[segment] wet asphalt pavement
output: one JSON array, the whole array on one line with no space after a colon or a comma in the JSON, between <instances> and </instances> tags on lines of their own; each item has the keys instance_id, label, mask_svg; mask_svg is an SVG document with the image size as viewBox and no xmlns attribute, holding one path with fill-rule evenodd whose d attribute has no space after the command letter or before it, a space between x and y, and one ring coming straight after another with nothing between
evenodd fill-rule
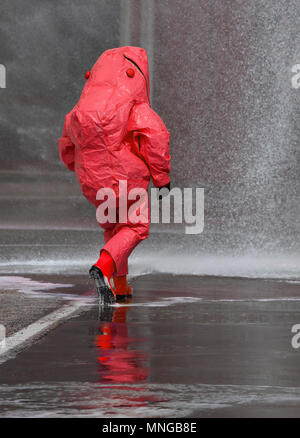
<instances>
[{"instance_id":1,"label":"wet asphalt pavement","mask_svg":"<svg viewBox=\"0 0 300 438\"><path fill-rule=\"evenodd\" d=\"M91 290L84 277L29 276L34 281L73 284L73 287L59 287L42 292L14 291L16 300L46 300L51 309L68 302L82 300L80 311L14 355L0 365L0 417L203 417L300 416L300 350L292 347L292 326L300 322L300 283L296 281L275 281L152 274L133 279L134 297L132 301L100 312ZM34 322L35 312L26 322Z\"/></svg>"}]
</instances>

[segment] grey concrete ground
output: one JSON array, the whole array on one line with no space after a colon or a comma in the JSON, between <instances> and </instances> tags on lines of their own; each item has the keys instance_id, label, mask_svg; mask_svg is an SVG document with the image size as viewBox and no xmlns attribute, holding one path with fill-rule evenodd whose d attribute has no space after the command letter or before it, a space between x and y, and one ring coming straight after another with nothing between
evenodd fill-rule
<instances>
[{"instance_id":1,"label":"grey concrete ground","mask_svg":"<svg viewBox=\"0 0 300 438\"><path fill-rule=\"evenodd\" d=\"M5 326L7 336L11 335L65 304L71 297L72 288L67 286L71 285L66 277L61 281L57 282L57 277L49 275L45 276L40 275L30 276L15 276L11 275L3 277L3 274L0 278L0 282L2 289L0 291L0 323ZM88 282L87 278L76 278L76 293L80 294L87 292ZM53 288L43 290L42 285L52 284ZM63 287L65 282L67 287ZM52 291L55 290L55 295Z\"/></svg>"},{"instance_id":2,"label":"grey concrete ground","mask_svg":"<svg viewBox=\"0 0 300 438\"><path fill-rule=\"evenodd\" d=\"M34 298L26 291L15 293L16 301L25 302L22 313L28 313L27 324L37 316L28 312L35 298L38 308L42 303L52 303L54 307L60 302L90 297L79 314L62 323L52 331L0 365L0 416L80 416L109 417L120 416L137 417L142 416L157 417L278 416L296 417L300 415L300 352L291 346L291 327L300 321L300 284L296 281L255 280L190 276L176 276L153 274L133 279L134 297L130 303L112 308L100 313L84 277L31 276L31 280L40 283L71 284L75 286L37 293ZM20 307L15 310L15 319L21 315Z\"/></svg>"},{"instance_id":3,"label":"grey concrete ground","mask_svg":"<svg viewBox=\"0 0 300 438\"><path fill-rule=\"evenodd\" d=\"M28 325L32 322L42 317L48 312L52 311L58 308L62 305L62 300L55 298L56 299L38 298L32 298L20 295L17 291L3 290L0 293L0 299L1 305L0 318L1 324L5 326L6 330L6 335L9 336Z\"/></svg>"}]
</instances>

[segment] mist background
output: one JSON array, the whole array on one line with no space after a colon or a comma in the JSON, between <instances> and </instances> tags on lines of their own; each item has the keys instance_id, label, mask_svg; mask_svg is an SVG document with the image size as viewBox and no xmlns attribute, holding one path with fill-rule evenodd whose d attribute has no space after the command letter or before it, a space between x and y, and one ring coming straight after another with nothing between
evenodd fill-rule
<instances>
[{"instance_id":1,"label":"mist background","mask_svg":"<svg viewBox=\"0 0 300 438\"><path fill-rule=\"evenodd\" d=\"M0 268L1 272L84 272L96 259L103 240L102 231L97 225L94 209L81 195L76 179L59 161L57 140L61 133L65 114L76 104L83 88L85 71L90 70L102 52L113 47L128 45L142 46L149 51L152 107L162 118L171 134L172 187L205 187L205 226L202 235L186 235L182 226L164 224L153 227L149 239L141 244L130 259L130 269L133 274L154 271L213 275L300 278L299 218L300 214L299 191L300 186L299 157L299 112L300 89L292 87L292 67L300 62L300 3L296 0L223 1L219 0L165 0L11 1L5 0L1 2L0 31L0 63L6 66L6 88L0 89L0 239L1 243Z\"/></svg>"}]
</instances>

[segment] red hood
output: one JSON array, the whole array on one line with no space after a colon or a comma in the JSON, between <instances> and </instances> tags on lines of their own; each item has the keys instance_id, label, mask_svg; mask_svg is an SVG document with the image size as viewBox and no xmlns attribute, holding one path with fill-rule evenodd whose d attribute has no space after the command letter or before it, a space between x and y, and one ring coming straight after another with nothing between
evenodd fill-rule
<instances>
[{"instance_id":1,"label":"red hood","mask_svg":"<svg viewBox=\"0 0 300 438\"><path fill-rule=\"evenodd\" d=\"M149 70L147 53L145 49L138 47L125 46L125 47L116 48L105 51L99 58L93 67L88 78L79 101L78 106L80 110L94 111L101 111L105 113L110 113L117 110L122 104L129 100L135 102L145 102L149 103ZM129 77L126 73L128 69L134 69L134 77Z\"/></svg>"}]
</instances>

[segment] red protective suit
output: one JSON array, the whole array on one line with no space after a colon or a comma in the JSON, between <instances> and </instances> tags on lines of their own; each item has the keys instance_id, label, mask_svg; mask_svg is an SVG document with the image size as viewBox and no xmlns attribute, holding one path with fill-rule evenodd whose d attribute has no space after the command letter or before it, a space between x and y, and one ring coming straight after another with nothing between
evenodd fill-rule
<instances>
[{"instance_id":1,"label":"red protective suit","mask_svg":"<svg viewBox=\"0 0 300 438\"><path fill-rule=\"evenodd\" d=\"M169 150L169 133L160 117L151 108L149 98L149 74L147 53L144 49L137 47L122 47L109 50L103 53L92 68L86 75L87 80L78 103L66 117L62 136L59 140L59 148L60 158L70 170L75 170L83 195L97 207L100 201L96 200L97 191L101 188L112 188L118 198L119 180L127 180L127 191L137 187L148 189L150 175L155 186L160 187L169 184L170 159ZM112 223L100 224L104 229L105 244L104 248L112 257L116 266L116 275L125 275L127 271L127 258L136 245L149 234L149 222L133 224L128 217L127 223Z\"/></svg>"}]
</instances>

